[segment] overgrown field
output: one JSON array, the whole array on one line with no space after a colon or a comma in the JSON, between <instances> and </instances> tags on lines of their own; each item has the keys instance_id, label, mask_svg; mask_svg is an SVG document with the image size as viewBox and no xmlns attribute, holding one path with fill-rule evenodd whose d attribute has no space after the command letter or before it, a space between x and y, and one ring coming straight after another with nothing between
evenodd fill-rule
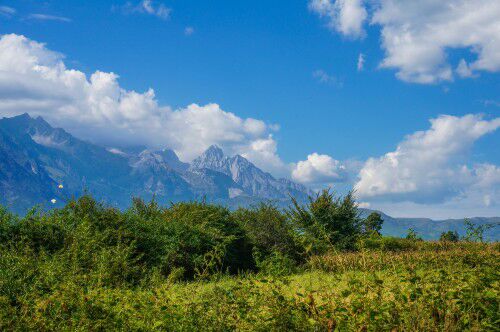
<instances>
[{"instance_id":1,"label":"overgrown field","mask_svg":"<svg viewBox=\"0 0 500 332\"><path fill-rule=\"evenodd\" d=\"M500 325L500 245L481 243L481 230L472 228L468 238L461 240L448 234L439 242L420 241L415 233L409 232L408 239L385 238L378 234L380 223L376 216L359 220L352 197L337 198L325 191L304 207L294 205L285 213L268 204L232 212L222 207L201 203L183 203L164 208L136 200L128 211L122 212L99 204L89 197L69 202L65 208L45 213L34 211L21 219L0 208L0 330L80 331L137 330L197 331L294 331L418 331L497 330Z\"/></svg>"}]
</instances>

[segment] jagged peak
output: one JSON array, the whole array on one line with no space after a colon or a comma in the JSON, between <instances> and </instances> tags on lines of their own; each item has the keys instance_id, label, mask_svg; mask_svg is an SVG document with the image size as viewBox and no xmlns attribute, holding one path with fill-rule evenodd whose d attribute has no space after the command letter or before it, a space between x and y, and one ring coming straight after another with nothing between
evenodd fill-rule
<instances>
[{"instance_id":1,"label":"jagged peak","mask_svg":"<svg viewBox=\"0 0 500 332\"><path fill-rule=\"evenodd\" d=\"M212 145L207 149L198 157L192 162L195 164L202 162L201 163L208 161L212 162L217 161L222 161L225 157L223 151L219 146L215 145Z\"/></svg>"},{"instance_id":2,"label":"jagged peak","mask_svg":"<svg viewBox=\"0 0 500 332\"><path fill-rule=\"evenodd\" d=\"M207 149L205 151L203 154L208 154L213 155L224 156L224 152L223 151L218 145L214 144Z\"/></svg>"},{"instance_id":3,"label":"jagged peak","mask_svg":"<svg viewBox=\"0 0 500 332\"><path fill-rule=\"evenodd\" d=\"M28 114L30 113L25 112L25 113L15 116L12 117L12 119L23 119L30 120L33 118Z\"/></svg>"}]
</instances>

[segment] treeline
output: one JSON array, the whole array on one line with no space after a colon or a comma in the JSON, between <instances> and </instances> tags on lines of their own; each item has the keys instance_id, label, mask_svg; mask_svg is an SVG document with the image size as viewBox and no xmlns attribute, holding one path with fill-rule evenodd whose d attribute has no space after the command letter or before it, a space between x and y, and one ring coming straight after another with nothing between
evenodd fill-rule
<instances>
[{"instance_id":1,"label":"treeline","mask_svg":"<svg viewBox=\"0 0 500 332\"><path fill-rule=\"evenodd\" d=\"M115 285L122 283L137 284L149 278L168 278L178 280L189 280L197 278L206 278L217 274L257 272L272 274L288 274L305 265L310 257L333 251L354 251L368 249L400 250L414 246L420 240L417 234L410 230L406 239L383 237L380 233L383 221L377 212L361 219L352 193L340 198L326 189L303 206L294 200L289 209L283 210L269 203L231 211L224 207L201 202L174 203L167 207L159 206L154 200L148 203L134 198L131 208L123 212L98 202L90 196L85 196L67 203L65 207L44 213L34 209L22 218L9 213L5 208L0 209L0 270L13 280L32 266L37 266L36 273L47 273L55 278L62 278L66 275L77 276L100 283ZM482 231L471 224L473 231L468 240L482 240ZM458 235L452 232L442 235L443 241L458 241Z\"/></svg>"}]
</instances>

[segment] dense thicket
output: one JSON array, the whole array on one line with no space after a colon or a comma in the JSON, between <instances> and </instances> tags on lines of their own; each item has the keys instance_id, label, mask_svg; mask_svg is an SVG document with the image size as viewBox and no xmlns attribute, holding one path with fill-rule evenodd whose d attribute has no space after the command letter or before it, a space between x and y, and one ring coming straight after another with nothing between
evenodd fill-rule
<instances>
[{"instance_id":1,"label":"dense thicket","mask_svg":"<svg viewBox=\"0 0 500 332\"><path fill-rule=\"evenodd\" d=\"M267 265L269 261L280 262L295 266L304 263L308 255L322 253L332 248L345 249L354 249L357 240L362 234L361 223L352 194L340 198L325 190L303 207L296 202L286 213L270 203L263 203L252 208L241 208L233 212L224 207L200 202L175 203L167 207L161 207L154 201L146 203L139 199L134 199L131 208L123 212L95 201L92 197L87 196L71 201L63 208L44 213L34 209L23 218L19 218L2 209L0 216L0 249L12 252L29 252L32 257L57 257L56 261L61 262L62 268L84 273L96 273L102 278L114 279L129 283L137 283L147 275L153 273L165 276L173 274L179 278L190 279L228 272L233 274L242 271L254 271Z\"/></svg>"},{"instance_id":2,"label":"dense thicket","mask_svg":"<svg viewBox=\"0 0 500 332\"><path fill-rule=\"evenodd\" d=\"M493 326L498 314L498 245L472 244L482 240L482 229L469 224L467 242L457 240L454 233L445 233L439 242L421 241L415 232L410 231L407 239L384 237L379 234L382 221L377 212L361 219L352 194L340 197L324 190L303 206L295 202L284 212L269 202L232 211L224 207L200 202L175 203L165 207L135 199L128 210L123 211L101 204L88 195L68 202L65 207L45 212L34 209L21 218L0 207L0 330L112 330L190 330L210 327L214 330L244 329L249 330L327 330L333 327L360 329L372 320L380 330L403 326L407 329L445 327L472 328ZM377 294L362 296L368 289L382 291L381 274L392 280L386 290L391 296L379 303L368 301ZM434 293L446 288L451 301L460 300L450 312ZM324 287L325 304L315 304L314 289L303 290L306 281L311 287ZM422 268L429 289L415 286L425 281L414 273ZM344 302L342 297L349 297L358 292L355 302ZM412 312L422 315L422 321L414 322ZM413 306L404 304L411 295L415 297ZM465 276L461 280L454 279L459 270ZM303 276L313 273L313 279L305 280ZM315 273L328 282L316 280ZM436 299L430 307L424 302ZM297 283L289 287L290 278ZM334 283L336 293L329 292ZM367 274L359 277L351 272ZM456 318L463 313L467 319ZM380 277L371 271L381 271Z\"/></svg>"}]
</instances>

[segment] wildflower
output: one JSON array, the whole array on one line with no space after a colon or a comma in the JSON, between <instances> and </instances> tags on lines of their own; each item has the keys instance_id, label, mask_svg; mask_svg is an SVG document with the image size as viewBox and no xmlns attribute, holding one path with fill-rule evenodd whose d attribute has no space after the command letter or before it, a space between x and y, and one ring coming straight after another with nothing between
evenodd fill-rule
<instances>
[{"instance_id":1,"label":"wildflower","mask_svg":"<svg viewBox=\"0 0 500 332\"><path fill-rule=\"evenodd\" d=\"M54 204L58 201L54 198L54 199L51 200L51 203Z\"/></svg>"},{"instance_id":2,"label":"wildflower","mask_svg":"<svg viewBox=\"0 0 500 332\"><path fill-rule=\"evenodd\" d=\"M63 189L65 187L61 184L59 184L58 187L59 189Z\"/></svg>"}]
</instances>

